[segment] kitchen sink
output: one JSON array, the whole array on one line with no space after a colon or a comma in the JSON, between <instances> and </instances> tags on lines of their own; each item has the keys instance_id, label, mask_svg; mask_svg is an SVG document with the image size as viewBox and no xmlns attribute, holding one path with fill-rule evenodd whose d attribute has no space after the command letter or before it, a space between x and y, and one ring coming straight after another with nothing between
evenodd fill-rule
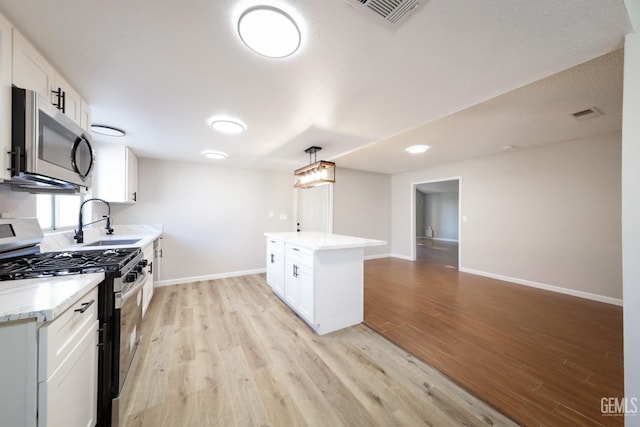
<instances>
[{"instance_id":1,"label":"kitchen sink","mask_svg":"<svg viewBox=\"0 0 640 427\"><path fill-rule=\"evenodd\" d=\"M140 241L142 239L110 239L106 240L101 240L85 244L82 246L121 246L134 244Z\"/></svg>"}]
</instances>

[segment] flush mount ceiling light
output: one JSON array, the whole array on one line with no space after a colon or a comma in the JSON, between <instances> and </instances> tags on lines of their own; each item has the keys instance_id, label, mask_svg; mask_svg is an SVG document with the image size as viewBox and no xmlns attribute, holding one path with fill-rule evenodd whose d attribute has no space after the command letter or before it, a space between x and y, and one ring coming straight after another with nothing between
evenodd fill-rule
<instances>
[{"instance_id":1,"label":"flush mount ceiling light","mask_svg":"<svg viewBox=\"0 0 640 427\"><path fill-rule=\"evenodd\" d=\"M316 161L315 157L317 152L321 150L321 147L313 146L306 149L305 152L309 154L310 160L310 164L294 171L294 188L309 188L324 184L335 183L335 163L326 161ZM311 156L314 155L314 163L311 163Z\"/></svg>"},{"instance_id":2,"label":"flush mount ceiling light","mask_svg":"<svg viewBox=\"0 0 640 427\"><path fill-rule=\"evenodd\" d=\"M412 154L418 154L426 152L430 147L426 145L415 145L413 146L408 147L404 150Z\"/></svg>"},{"instance_id":3,"label":"flush mount ceiling light","mask_svg":"<svg viewBox=\"0 0 640 427\"><path fill-rule=\"evenodd\" d=\"M234 120L224 119L218 119L211 121L211 127L216 130L222 133L231 134L237 134L242 133L245 129L244 125Z\"/></svg>"},{"instance_id":4,"label":"flush mount ceiling light","mask_svg":"<svg viewBox=\"0 0 640 427\"><path fill-rule=\"evenodd\" d=\"M271 58L283 58L289 56L299 49L301 41L301 34L297 24L288 14L279 9L269 6L257 6L248 9L242 14L238 22L238 32L241 39L246 46L253 51L263 56Z\"/></svg>"},{"instance_id":5,"label":"flush mount ceiling light","mask_svg":"<svg viewBox=\"0 0 640 427\"><path fill-rule=\"evenodd\" d=\"M120 129L113 127L104 125L92 124L91 127L91 131L98 134L114 137L122 137L126 135L126 132Z\"/></svg>"},{"instance_id":6,"label":"flush mount ceiling light","mask_svg":"<svg viewBox=\"0 0 640 427\"><path fill-rule=\"evenodd\" d=\"M204 157L205 157L209 159L219 160L223 160L228 158L227 154L223 152L210 150L206 150L201 153Z\"/></svg>"}]
</instances>

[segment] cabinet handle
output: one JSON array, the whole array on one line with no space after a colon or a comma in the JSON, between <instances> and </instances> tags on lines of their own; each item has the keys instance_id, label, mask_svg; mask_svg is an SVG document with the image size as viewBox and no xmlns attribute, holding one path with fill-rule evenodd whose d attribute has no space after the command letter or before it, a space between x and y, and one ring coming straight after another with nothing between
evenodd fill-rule
<instances>
[{"instance_id":1,"label":"cabinet handle","mask_svg":"<svg viewBox=\"0 0 640 427\"><path fill-rule=\"evenodd\" d=\"M133 198L133 201L136 202L137 200L137 192L133 192L132 194Z\"/></svg>"},{"instance_id":2,"label":"cabinet handle","mask_svg":"<svg viewBox=\"0 0 640 427\"><path fill-rule=\"evenodd\" d=\"M148 273L151 274L153 273L153 262L152 262L150 263L149 264L149 269Z\"/></svg>"},{"instance_id":3,"label":"cabinet handle","mask_svg":"<svg viewBox=\"0 0 640 427\"><path fill-rule=\"evenodd\" d=\"M274 255L272 252L270 255L271 263L273 264L275 262L274 259Z\"/></svg>"},{"instance_id":4,"label":"cabinet handle","mask_svg":"<svg viewBox=\"0 0 640 427\"><path fill-rule=\"evenodd\" d=\"M293 248L291 249L298 252L301 250L298 248Z\"/></svg>"},{"instance_id":5,"label":"cabinet handle","mask_svg":"<svg viewBox=\"0 0 640 427\"><path fill-rule=\"evenodd\" d=\"M298 266L294 264L293 267L293 277L298 277Z\"/></svg>"},{"instance_id":6,"label":"cabinet handle","mask_svg":"<svg viewBox=\"0 0 640 427\"><path fill-rule=\"evenodd\" d=\"M92 299L90 302L83 303L81 304L81 308L75 309L74 312L84 313L90 306L94 304L95 300Z\"/></svg>"}]
</instances>

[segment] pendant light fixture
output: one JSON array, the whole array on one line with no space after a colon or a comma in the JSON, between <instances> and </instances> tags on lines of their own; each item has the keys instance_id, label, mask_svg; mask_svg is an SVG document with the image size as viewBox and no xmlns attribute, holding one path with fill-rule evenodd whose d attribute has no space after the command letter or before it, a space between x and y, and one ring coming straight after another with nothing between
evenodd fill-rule
<instances>
[{"instance_id":1,"label":"pendant light fixture","mask_svg":"<svg viewBox=\"0 0 640 427\"><path fill-rule=\"evenodd\" d=\"M335 183L335 170L336 166L334 162L322 161L316 161L316 153L323 148L316 146L311 146L304 151L309 154L310 164L294 171L294 188L309 188L320 185L332 183ZM311 156L314 155L314 162L311 164Z\"/></svg>"}]
</instances>

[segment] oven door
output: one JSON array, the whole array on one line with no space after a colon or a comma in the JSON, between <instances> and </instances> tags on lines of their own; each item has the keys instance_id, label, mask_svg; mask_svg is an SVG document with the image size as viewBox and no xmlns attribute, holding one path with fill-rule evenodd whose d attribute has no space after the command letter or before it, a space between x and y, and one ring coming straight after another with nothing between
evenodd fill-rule
<instances>
[{"instance_id":1,"label":"oven door","mask_svg":"<svg viewBox=\"0 0 640 427\"><path fill-rule=\"evenodd\" d=\"M133 359L137 350L140 338L140 325L142 317L142 289L146 281L146 274L140 274L138 280L126 288L121 292L115 294L115 310L116 318L115 320L116 328L120 330L116 342L115 355L119 363L118 376L118 395L121 390L126 379Z\"/></svg>"},{"instance_id":2,"label":"oven door","mask_svg":"<svg viewBox=\"0 0 640 427\"><path fill-rule=\"evenodd\" d=\"M114 351L113 378L112 426L118 426L121 415L125 413L132 379L136 370L139 345L141 341L140 330L142 315L142 289L147 279L146 273L140 272L136 281L126 287L120 292L115 292L114 327Z\"/></svg>"}]
</instances>

